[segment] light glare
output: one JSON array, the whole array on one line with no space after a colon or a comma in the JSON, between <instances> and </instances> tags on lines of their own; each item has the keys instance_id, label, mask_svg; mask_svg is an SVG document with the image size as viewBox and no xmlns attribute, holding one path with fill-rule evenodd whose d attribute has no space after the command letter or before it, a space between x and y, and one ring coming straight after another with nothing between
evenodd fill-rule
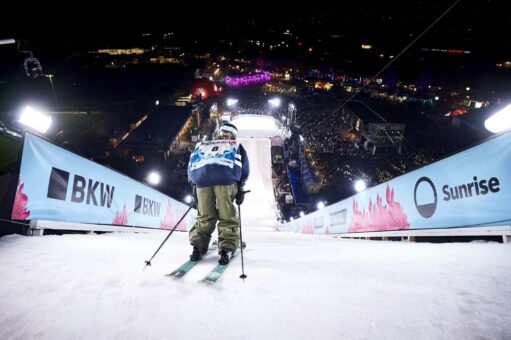
<instances>
[{"instance_id":1,"label":"light glare","mask_svg":"<svg viewBox=\"0 0 511 340\"><path fill-rule=\"evenodd\" d=\"M366 183L362 180L357 180L355 183L355 190L358 192L364 191L366 188Z\"/></svg>"},{"instance_id":2,"label":"light glare","mask_svg":"<svg viewBox=\"0 0 511 340\"><path fill-rule=\"evenodd\" d=\"M484 124L486 129L493 133L498 133L511 128L511 104L503 109L489 117Z\"/></svg>"},{"instance_id":3,"label":"light glare","mask_svg":"<svg viewBox=\"0 0 511 340\"><path fill-rule=\"evenodd\" d=\"M31 128L36 130L42 133L46 133L50 126L52 122L52 118L47 114L41 113L40 111L36 110L29 106L26 106L19 120L20 123Z\"/></svg>"},{"instance_id":4,"label":"light glare","mask_svg":"<svg viewBox=\"0 0 511 340\"><path fill-rule=\"evenodd\" d=\"M269 100L268 101L270 105L270 106L275 107L275 108L280 106L281 105L281 101L280 98L273 98Z\"/></svg>"},{"instance_id":5,"label":"light glare","mask_svg":"<svg viewBox=\"0 0 511 340\"><path fill-rule=\"evenodd\" d=\"M230 107L231 107L237 104L238 102L238 100L237 99L229 98L228 98L226 102L227 102L227 106Z\"/></svg>"},{"instance_id":6,"label":"light glare","mask_svg":"<svg viewBox=\"0 0 511 340\"><path fill-rule=\"evenodd\" d=\"M160 174L157 172L153 171L148 175L148 179L147 179L150 184L155 185L159 184L161 179Z\"/></svg>"}]
</instances>

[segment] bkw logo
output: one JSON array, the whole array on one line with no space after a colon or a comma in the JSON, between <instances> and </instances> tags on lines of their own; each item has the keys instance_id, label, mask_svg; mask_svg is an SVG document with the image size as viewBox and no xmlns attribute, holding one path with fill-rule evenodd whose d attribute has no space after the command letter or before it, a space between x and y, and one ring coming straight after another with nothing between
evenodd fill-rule
<instances>
[{"instance_id":1,"label":"bkw logo","mask_svg":"<svg viewBox=\"0 0 511 340\"><path fill-rule=\"evenodd\" d=\"M115 187L93 179L89 179L74 173L72 181L72 186L70 202L77 203L81 203L85 202L85 204L110 208L114 195ZM47 194L48 199L49 198L67 201L67 193L70 180L70 173L66 171L53 167L50 175Z\"/></svg>"}]
</instances>

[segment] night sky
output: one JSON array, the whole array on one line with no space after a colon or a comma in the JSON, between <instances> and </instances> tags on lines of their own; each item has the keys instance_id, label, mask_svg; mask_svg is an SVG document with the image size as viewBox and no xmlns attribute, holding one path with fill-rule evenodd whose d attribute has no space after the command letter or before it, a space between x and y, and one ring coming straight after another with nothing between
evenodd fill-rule
<instances>
[{"instance_id":1,"label":"night sky","mask_svg":"<svg viewBox=\"0 0 511 340\"><path fill-rule=\"evenodd\" d=\"M2 5L2 12L11 14L2 16L0 26L1 38L27 39L32 45L44 50L54 51L61 50L69 51L103 47L136 44L141 33L152 33L177 32L182 39L205 41L225 39L263 38L268 31L289 29L305 40L314 41L325 36L335 35L341 38L365 42L391 50L398 51L410 42L455 1L353 1L335 5L296 5L296 2L235 2L206 1L179 3L172 1L154 4L147 1L110 3L74 2L39 2L35 4L10 1ZM507 36L511 21L504 1L486 0L461 0L457 6L420 40L417 47L444 48L471 50L477 57L497 59L502 58L511 59L511 41Z\"/></svg>"}]
</instances>

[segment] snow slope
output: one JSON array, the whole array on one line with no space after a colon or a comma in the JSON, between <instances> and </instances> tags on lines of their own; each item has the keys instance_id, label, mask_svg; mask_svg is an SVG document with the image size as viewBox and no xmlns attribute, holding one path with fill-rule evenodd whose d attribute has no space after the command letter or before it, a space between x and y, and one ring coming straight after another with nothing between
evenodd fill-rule
<instances>
[{"instance_id":1,"label":"snow slope","mask_svg":"<svg viewBox=\"0 0 511 340\"><path fill-rule=\"evenodd\" d=\"M201 263L179 282L163 276L181 263L190 251L186 233L175 233L153 261L153 266L143 271L144 261L150 257L164 237L165 233L82 235L27 237L13 235L0 238L0 330L4 339L299 339L511 339L511 280L511 245L492 243L434 244L346 240L283 233L253 232L244 233L248 246L245 255L247 280L243 283L238 277L241 271L239 256L215 286L203 286L197 283L216 262L216 254Z\"/></svg>"}]
</instances>

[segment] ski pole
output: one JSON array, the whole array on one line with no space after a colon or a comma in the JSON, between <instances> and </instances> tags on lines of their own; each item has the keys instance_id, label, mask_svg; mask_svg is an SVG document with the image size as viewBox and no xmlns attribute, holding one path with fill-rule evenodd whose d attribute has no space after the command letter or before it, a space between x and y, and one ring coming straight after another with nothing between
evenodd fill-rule
<instances>
[{"instance_id":1,"label":"ski pole","mask_svg":"<svg viewBox=\"0 0 511 340\"><path fill-rule=\"evenodd\" d=\"M151 261L156 255L169 238L177 227L185 217L191 209L192 209L193 205L190 205L190 207L188 209L176 224L172 229L170 232L159 247L153 255L150 260L146 261L145 260L146 265L143 270L148 266L151 266Z\"/></svg>"},{"instance_id":2,"label":"ski pole","mask_svg":"<svg viewBox=\"0 0 511 340\"><path fill-rule=\"evenodd\" d=\"M244 266L243 247L242 233L241 220L241 212L240 205L238 205L238 215L239 219L240 237L240 244L241 252L242 270L242 275L240 275L240 278L244 281L245 278L247 278L247 275L245 275L244 270ZM251 191L245 191L245 193L246 193Z\"/></svg>"}]
</instances>

